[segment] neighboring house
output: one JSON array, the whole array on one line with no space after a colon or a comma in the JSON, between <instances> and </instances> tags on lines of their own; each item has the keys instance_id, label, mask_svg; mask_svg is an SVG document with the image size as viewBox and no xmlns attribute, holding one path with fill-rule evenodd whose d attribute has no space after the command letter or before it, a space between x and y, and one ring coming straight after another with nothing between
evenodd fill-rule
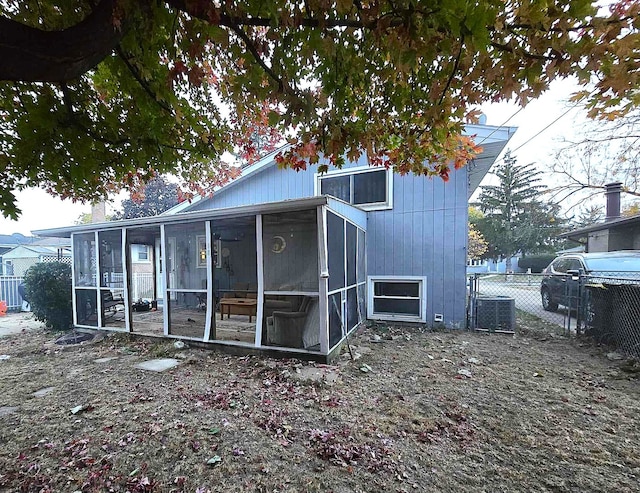
<instances>
[{"instance_id":1,"label":"neighboring house","mask_svg":"<svg viewBox=\"0 0 640 493\"><path fill-rule=\"evenodd\" d=\"M507 273L507 263L506 259L478 259L476 260L468 260L467 267L467 274L484 273ZM516 273L521 272L526 272L517 265L521 257L519 254L511 257L511 271Z\"/></svg>"},{"instance_id":2,"label":"neighboring house","mask_svg":"<svg viewBox=\"0 0 640 493\"><path fill-rule=\"evenodd\" d=\"M0 234L0 275L11 275L12 268L11 263L5 263L3 257L7 252L20 245L29 244L37 238L25 236L19 233L15 233L11 235L6 235Z\"/></svg>"},{"instance_id":3,"label":"neighboring house","mask_svg":"<svg viewBox=\"0 0 640 493\"><path fill-rule=\"evenodd\" d=\"M70 243L69 239L49 238L44 239L34 239L31 243L15 247L3 254L3 261L5 268L5 275L11 275L21 277L25 274L29 267L38 263L59 261L71 264L71 256Z\"/></svg>"},{"instance_id":4,"label":"neighboring house","mask_svg":"<svg viewBox=\"0 0 640 493\"><path fill-rule=\"evenodd\" d=\"M255 349L294 352L329 360L349 334L363 319L442 324L448 327L464 327L466 312L466 257L468 200L516 129L473 124L468 130L484 150L469 166L451 172L449 182L410 175L395 175L385 168L369 167L365 157L319 176L311 165L305 172L278 169L273 153L243 170L241 176L209 197L178 205L161 216L38 231L40 235L73 237L75 324L81 327L112 327L101 309L103 293L123 277L130 280L135 261L131 245L147 245L156 282L153 296L163 317L158 323L162 335ZM125 314L117 329L142 333L149 316L143 317L129 309L133 298L125 282ZM231 316L249 317L253 332L246 340L240 327L230 336L225 326ZM226 321L213 316L216 302L227 313ZM196 308L204 312L197 318Z\"/></svg>"},{"instance_id":5,"label":"neighboring house","mask_svg":"<svg viewBox=\"0 0 640 493\"><path fill-rule=\"evenodd\" d=\"M567 238L581 244L586 252L603 252L623 250L640 250L640 215L628 217L620 217L620 196L622 184L618 182L605 185L606 205L606 217L605 222L574 230L560 235L561 238Z\"/></svg>"}]
</instances>

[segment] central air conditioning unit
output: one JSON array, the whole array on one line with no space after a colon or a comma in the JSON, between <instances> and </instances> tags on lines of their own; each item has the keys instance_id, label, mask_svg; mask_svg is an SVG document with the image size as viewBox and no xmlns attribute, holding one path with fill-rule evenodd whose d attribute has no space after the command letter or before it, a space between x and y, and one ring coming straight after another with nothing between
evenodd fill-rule
<instances>
[{"instance_id":1,"label":"central air conditioning unit","mask_svg":"<svg viewBox=\"0 0 640 493\"><path fill-rule=\"evenodd\" d=\"M511 333L515 332L516 323L515 316L515 299L505 296L477 296L474 301L475 327L476 330L483 330L493 332L507 332Z\"/></svg>"}]
</instances>

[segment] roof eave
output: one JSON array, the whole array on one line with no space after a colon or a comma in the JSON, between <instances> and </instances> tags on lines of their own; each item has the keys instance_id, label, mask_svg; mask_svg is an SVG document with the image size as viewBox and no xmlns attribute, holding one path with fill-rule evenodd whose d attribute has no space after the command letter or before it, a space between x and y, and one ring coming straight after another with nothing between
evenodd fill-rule
<instances>
[{"instance_id":1,"label":"roof eave","mask_svg":"<svg viewBox=\"0 0 640 493\"><path fill-rule=\"evenodd\" d=\"M36 235L47 237L69 237L73 233L78 233L118 229L128 227L148 226L152 225L169 224L180 222L235 217L256 214L274 213L311 208L327 204L329 200L327 196L315 196L307 198L242 206L180 213L169 215L162 215L132 219L85 224L65 227L33 231Z\"/></svg>"},{"instance_id":2,"label":"roof eave","mask_svg":"<svg viewBox=\"0 0 640 493\"><path fill-rule=\"evenodd\" d=\"M636 216L620 218L586 227L570 231L565 233L561 233L558 237L571 239L581 237L592 232L630 225L636 223L640 224L640 215L636 215Z\"/></svg>"}]
</instances>

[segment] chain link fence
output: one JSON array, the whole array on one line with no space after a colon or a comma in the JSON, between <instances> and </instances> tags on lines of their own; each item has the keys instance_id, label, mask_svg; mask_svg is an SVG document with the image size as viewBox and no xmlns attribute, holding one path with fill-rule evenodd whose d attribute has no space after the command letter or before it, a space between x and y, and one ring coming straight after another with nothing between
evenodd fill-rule
<instances>
[{"instance_id":1,"label":"chain link fence","mask_svg":"<svg viewBox=\"0 0 640 493\"><path fill-rule=\"evenodd\" d=\"M583 333L597 342L604 344L627 355L640 359L640 273L627 273L623 274L609 273L605 276L600 275L596 277L581 276L579 280L582 297L581 311L578 315L579 319L579 333Z\"/></svg>"},{"instance_id":2,"label":"chain link fence","mask_svg":"<svg viewBox=\"0 0 640 493\"><path fill-rule=\"evenodd\" d=\"M630 356L640 358L640 272L626 273L607 272L596 275L565 274L561 275L527 274L474 274L468 278L468 328L472 330L513 333L517 330L524 332L532 330L567 335L588 336L597 342L605 344Z\"/></svg>"}]
</instances>

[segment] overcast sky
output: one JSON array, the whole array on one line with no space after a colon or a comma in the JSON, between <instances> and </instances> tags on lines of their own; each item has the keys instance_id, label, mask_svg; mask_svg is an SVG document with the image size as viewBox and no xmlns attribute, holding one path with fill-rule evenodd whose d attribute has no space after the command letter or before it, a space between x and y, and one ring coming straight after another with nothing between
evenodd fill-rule
<instances>
[{"instance_id":1,"label":"overcast sky","mask_svg":"<svg viewBox=\"0 0 640 493\"><path fill-rule=\"evenodd\" d=\"M585 120L583 113L577 109L572 109L567 100L569 96L576 88L572 81L559 81L553 84L552 89L540 98L521 110L515 104L486 104L481 107L487 118L487 124L499 126L503 124L519 127L508 146L513 152L520 164L537 163L541 169L548 169L555 149L560 148L562 137L570 138ZM72 225L83 212L90 212L90 205L61 200L51 196L39 189L31 189L19 193L18 206L23 211L19 221L12 221L0 216L0 234L11 234L16 232L28 235L34 230ZM120 208L122 196L110 206Z\"/></svg>"}]
</instances>

